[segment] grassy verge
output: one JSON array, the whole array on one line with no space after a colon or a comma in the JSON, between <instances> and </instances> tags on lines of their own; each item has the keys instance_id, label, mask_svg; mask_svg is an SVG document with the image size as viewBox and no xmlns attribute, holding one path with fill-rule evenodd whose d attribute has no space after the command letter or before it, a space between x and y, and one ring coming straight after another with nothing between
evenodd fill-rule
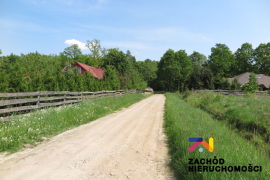
<instances>
[{"instance_id":1,"label":"grassy verge","mask_svg":"<svg viewBox=\"0 0 270 180\"><path fill-rule=\"evenodd\" d=\"M6 122L0 122L0 152L15 152L22 148L26 144L33 145L37 142L43 141L44 139L60 133L64 131L78 126L84 124L111 113L124 107L127 107L136 102L140 100L149 96L144 94L125 94L127 95L112 97L105 97L89 100L84 101L80 103L72 105L57 107L59 108L50 108L37 111L32 113L27 116L16 117L10 121Z\"/></svg>"},{"instance_id":2,"label":"grassy verge","mask_svg":"<svg viewBox=\"0 0 270 180\"><path fill-rule=\"evenodd\" d=\"M166 99L165 124L164 122L165 131L168 137L169 151L171 158L171 166L175 173L176 179L199 180L206 179L206 180L245 179L269 179L270 175L270 167L269 160L265 154L265 152L257 150L250 142L246 141L236 133L232 131L223 123L212 118L211 115L199 109L189 105L176 94L166 93ZM262 172L248 172L250 171L242 172L230 172L226 171L216 172L194 172L188 171L188 166L247 166L251 165L252 166L262 166ZM199 145L204 151L200 152L196 149L192 152L188 152L188 148L194 143L187 141L191 137L201 137L208 142L209 137L214 137L214 152L210 152L201 145ZM223 165L218 164L216 165L210 164L189 164L189 159L214 159L215 157L218 159L222 158L226 161Z\"/></svg>"},{"instance_id":3,"label":"grassy verge","mask_svg":"<svg viewBox=\"0 0 270 180\"><path fill-rule=\"evenodd\" d=\"M213 115L216 119L224 121L232 130L234 130L244 138L251 142L255 145L263 149L268 149L269 155L270 158L270 105L270 100L266 98L258 97L254 96L248 97L230 96L226 96L219 94L215 94L211 92L203 92L201 93L193 94L185 99L191 106L198 107L209 113Z\"/></svg>"}]
</instances>

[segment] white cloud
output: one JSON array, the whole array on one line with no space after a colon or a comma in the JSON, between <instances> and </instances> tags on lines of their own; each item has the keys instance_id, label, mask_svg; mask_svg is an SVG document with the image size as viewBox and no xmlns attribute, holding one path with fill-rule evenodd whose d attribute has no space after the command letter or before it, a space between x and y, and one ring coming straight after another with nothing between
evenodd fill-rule
<instances>
[{"instance_id":1,"label":"white cloud","mask_svg":"<svg viewBox=\"0 0 270 180\"><path fill-rule=\"evenodd\" d=\"M64 43L68 45L72 45L77 44L79 48L83 50L88 49L86 46L86 44L77 40L73 39L69 40L66 40Z\"/></svg>"}]
</instances>

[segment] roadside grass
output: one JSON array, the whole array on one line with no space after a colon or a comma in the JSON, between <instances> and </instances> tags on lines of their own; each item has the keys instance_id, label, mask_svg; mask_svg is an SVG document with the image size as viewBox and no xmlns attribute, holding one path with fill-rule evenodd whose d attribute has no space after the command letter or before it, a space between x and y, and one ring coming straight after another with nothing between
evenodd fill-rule
<instances>
[{"instance_id":1,"label":"roadside grass","mask_svg":"<svg viewBox=\"0 0 270 180\"><path fill-rule=\"evenodd\" d=\"M50 108L39 110L35 112L30 113L28 116L24 115L18 117L14 117L11 121L0 122L0 152L6 152L13 153L21 149L26 145L31 145L33 146L39 142L65 131L89 122L101 117L119 110L124 107L127 107L136 102L150 96L151 95L139 94L125 94L125 95L113 97L103 97L95 99L90 100L86 100L82 102L72 105L61 106L56 108Z\"/></svg>"},{"instance_id":2,"label":"roadside grass","mask_svg":"<svg viewBox=\"0 0 270 180\"><path fill-rule=\"evenodd\" d=\"M269 179L270 175L270 167L269 160L267 157L266 152L258 150L250 142L243 139L236 133L232 131L223 123L217 120L213 119L211 115L197 108L191 106L181 99L180 95L175 93L166 93L165 114L165 120L164 124L165 132L168 137L169 153L171 157L171 168L174 170L176 179L197 180L226 180L237 179L243 180L258 179L260 180ZM220 172L192 172L188 171L188 166L250 166L248 165L254 166L262 166L262 172L248 172L250 171L242 172L230 172L226 171ZM188 148L194 143L187 141L191 137L201 137L208 142L209 137L214 138L214 151L210 152L201 145L198 147L202 147L204 151L200 152L196 149L192 152L188 152ZM218 159L223 158L226 162L223 164L189 164L189 158L196 159L214 159L215 157Z\"/></svg>"},{"instance_id":3,"label":"roadside grass","mask_svg":"<svg viewBox=\"0 0 270 180\"><path fill-rule=\"evenodd\" d=\"M270 100L266 98L254 96L250 96L242 97L230 95L226 96L220 94L216 94L212 92L202 92L193 94L186 98L186 102L195 107L201 108L203 110L213 115L217 119L225 122L231 129L236 131L244 138L252 142L256 146L264 149L268 149L269 155L270 158L270 154Z\"/></svg>"}]
</instances>

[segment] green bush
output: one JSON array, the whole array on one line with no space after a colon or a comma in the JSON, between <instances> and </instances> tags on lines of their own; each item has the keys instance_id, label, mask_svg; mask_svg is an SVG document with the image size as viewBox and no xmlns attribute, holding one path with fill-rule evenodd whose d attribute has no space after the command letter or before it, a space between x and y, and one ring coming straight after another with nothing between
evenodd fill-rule
<instances>
[{"instance_id":1,"label":"green bush","mask_svg":"<svg viewBox=\"0 0 270 180\"><path fill-rule=\"evenodd\" d=\"M189 97L192 93L192 91L188 90L184 92L182 98L185 99Z\"/></svg>"},{"instance_id":2,"label":"green bush","mask_svg":"<svg viewBox=\"0 0 270 180\"><path fill-rule=\"evenodd\" d=\"M251 73L249 77L249 82L244 85L244 89L246 94L251 94L257 91L259 87L259 85L257 83L257 78L255 74L253 73Z\"/></svg>"}]
</instances>

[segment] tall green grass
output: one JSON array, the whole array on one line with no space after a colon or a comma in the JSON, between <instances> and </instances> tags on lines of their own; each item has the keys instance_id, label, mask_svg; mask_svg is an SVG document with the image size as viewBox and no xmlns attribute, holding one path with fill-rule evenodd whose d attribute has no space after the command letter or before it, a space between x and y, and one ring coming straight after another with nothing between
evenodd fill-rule
<instances>
[{"instance_id":1,"label":"tall green grass","mask_svg":"<svg viewBox=\"0 0 270 180\"><path fill-rule=\"evenodd\" d=\"M124 107L127 107L132 104L140 100L149 96L144 94L126 94L122 96L110 97L103 97L95 99L90 100L86 100L80 103L72 105L63 106L56 108L51 108L40 110L36 112L30 113L29 116L24 115L24 116L17 117L10 121L4 122L0 122L0 152L15 152L22 148L26 144L30 145L44 140L44 139L60 133L64 131L78 126L84 124L111 113Z\"/></svg>"},{"instance_id":2,"label":"tall green grass","mask_svg":"<svg viewBox=\"0 0 270 180\"><path fill-rule=\"evenodd\" d=\"M253 142L256 146L258 145L264 148L269 149L269 155L270 153L270 101L269 99L253 96L252 97L226 96L219 94L215 94L211 92L203 92L201 93L193 94L185 99L191 106L198 107L211 114L216 118L225 122L229 126L233 129L237 130L238 133L248 140Z\"/></svg>"},{"instance_id":3,"label":"tall green grass","mask_svg":"<svg viewBox=\"0 0 270 180\"><path fill-rule=\"evenodd\" d=\"M175 177L178 179L195 180L231 180L244 179L248 180L255 179L264 180L270 178L270 166L269 159L266 157L265 152L257 150L250 142L246 141L236 133L232 131L223 123L212 118L211 115L197 108L192 107L180 98L179 94L166 93L165 114L165 124L164 122L165 132L168 137L169 151L171 158L171 166L175 173ZM225 160L224 166L249 166L250 163L253 166L262 166L262 172L189 172L188 169L189 164L188 158L199 159L203 158L208 159L214 159L215 155L217 159L222 158ZM199 153L198 148L192 152L188 152L188 148L194 143L187 141L191 137L203 137L207 142L210 137L214 137L214 152L208 152L201 144L200 146L205 150Z\"/></svg>"}]
</instances>

